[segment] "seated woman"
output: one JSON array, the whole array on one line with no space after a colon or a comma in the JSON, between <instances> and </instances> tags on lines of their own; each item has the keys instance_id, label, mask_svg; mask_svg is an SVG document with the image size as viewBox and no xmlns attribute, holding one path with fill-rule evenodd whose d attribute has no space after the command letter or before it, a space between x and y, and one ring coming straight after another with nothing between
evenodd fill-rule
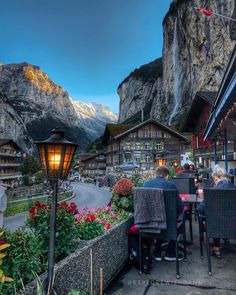
<instances>
[{"instance_id":1,"label":"seated woman","mask_svg":"<svg viewBox=\"0 0 236 295\"><path fill-rule=\"evenodd\" d=\"M212 177L214 184L214 189L234 188L235 186L231 183L226 171L218 165L215 165L214 169L213 170ZM220 239L218 238L216 238L212 240L214 243L212 251L214 256L217 258L221 258L220 247ZM205 204L204 200L203 200L200 205L198 209L199 214L204 216L205 214ZM198 189L198 195L203 199L204 197L203 189Z\"/></svg>"}]
</instances>

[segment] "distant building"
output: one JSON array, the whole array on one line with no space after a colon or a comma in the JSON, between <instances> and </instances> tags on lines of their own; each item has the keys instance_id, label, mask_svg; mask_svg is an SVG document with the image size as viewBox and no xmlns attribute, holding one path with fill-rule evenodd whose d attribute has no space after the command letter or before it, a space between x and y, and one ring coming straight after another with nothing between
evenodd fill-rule
<instances>
[{"instance_id":1,"label":"distant building","mask_svg":"<svg viewBox=\"0 0 236 295\"><path fill-rule=\"evenodd\" d=\"M195 164L198 166L199 163L203 163L205 167L211 167L211 164L214 159L214 142L211 140L204 141L203 138L204 131L208 120L211 109L215 99L216 93L212 92L197 92L193 101L192 102L191 106L186 118L184 125L182 129L183 132L192 132L192 148L194 152L195 160ZM221 145L221 140L216 144Z\"/></svg>"},{"instance_id":2,"label":"distant building","mask_svg":"<svg viewBox=\"0 0 236 295\"><path fill-rule=\"evenodd\" d=\"M160 123L153 119L150 119L137 125L125 124L107 124L106 127L103 138L103 143L106 147L106 154L107 158L106 163L108 172L112 171L117 167L125 163L129 163L138 164L140 170L153 170L160 165L170 165L175 161L180 162L180 156L185 150L188 144L188 139L180 133L165 125Z\"/></svg>"},{"instance_id":3,"label":"distant building","mask_svg":"<svg viewBox=\"0 0 236 295\"><path fill-rule=\"evenodd\" d=\"M22 178L22 173L18 170L21 165L20 161L21 155L21 150L20 148L13 140L9 139L0 139L0 182L2 182L4 186L13 187L13 185L18 183L17 182Z\"/></svg>"},{"instance_id":4,"label":"distant building","mask_svg":"<svg viewBox=\"0 0 236 295\"><path fill-rule=\"evenodd\" d=\"M98 176L104 176L106 171L106 154L104 153L98 153L96 154L83 154L79 155L79 169L81 176L95 177Z\"/></svg>"}]
</instances>

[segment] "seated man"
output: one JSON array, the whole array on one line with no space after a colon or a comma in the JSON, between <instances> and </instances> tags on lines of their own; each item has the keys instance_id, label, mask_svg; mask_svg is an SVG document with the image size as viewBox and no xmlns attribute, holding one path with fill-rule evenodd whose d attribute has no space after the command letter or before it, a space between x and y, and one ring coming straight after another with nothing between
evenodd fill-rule
<instances>
[{"instance_id":1,"label":"seated man","mask_svg":"<svg viewBox=\"0 0 236 295\"><path fill-rule=\"evenodd\" d=\"M143 187L152 188L173 189L177 190L177 189L174 183L168 180L170 174L168 168L164 166L159 166L161 167L158 167L156 172L157 176L156 178L145 182ZM175 241L170 241L164 259L168 261L175 261L176 259L175 246ZM156 245L156 247L154 253L154 258L157 262L158 261L162 260L161 251L161 245L163 241L159 239L158 238ZM178 216L183 213L184 207L184 205L178 193L177 194L176 196L177 200L177 216ZM183 259L183 256L179 255L179 260Z\"/></svg>"}]
</instances>

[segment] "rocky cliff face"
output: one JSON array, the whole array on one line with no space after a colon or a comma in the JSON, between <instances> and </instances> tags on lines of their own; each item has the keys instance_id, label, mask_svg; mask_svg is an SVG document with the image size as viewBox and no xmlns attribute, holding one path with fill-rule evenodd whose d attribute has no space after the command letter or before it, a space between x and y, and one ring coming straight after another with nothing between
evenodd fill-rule
<instances>
[{"instance_id":1,"label":"rocky cliff face","mask_svg":"<svg viewBox=\"0 0 236 295\"><path fill-rule=\"evenodd\" d=\"M67 139L79 143L81 150L92 140L101 135L104 129L101 131L101 116L97 118L97 116L93 117L88 115L86 121L79 115L87 112L83 108L83 103L79 106L76 107L66 91L51 80L48 77L40 68L26 63L20 64L10 64L0 66L0 86L15 109L22 119L28 134L33 140L41 140L48 137L52 128L59 127L65 130ZM86 127L89 123L93 125L93 132L90 132ZM96 121L97 119L99 122L99 128L97 128ZM102 119L106 122L106 117ZM105 123L103 123L105 128Z\"/></svg>"},{"instance_id":2,"label":"rocky cliff face","mask_svg":"<svg viewBox=\"0 0 236 295\"><path fill-rule=\"evenodd\" d=\"M188 110L196 92L200 90L203 91L217 91L223 76L231 53L234 47L236 38L236 23L220 17L216 16L207 17L194 9L194 6L204 7L215 12L229 17L236 18L236 7L235 0L219 1L197 0L199 1L183 0L175 0L171 5L169 11L164 19L163 24L164 43L163 44L163 76L162 81L157 79L152 83L153 87L157 82L159 86L157 94L153 90L148 96L154 97L154 101L151 112L151 116L163 122L171 125L173 124L180 127ZM117 90L120 95L120 110L121 112L119 120L121 123L126 118L123 113L125 109L123 106L128 104L135 96L136 91L141 89L140 97L151 89L151 85L141 85L138 81L135 85L133 79L128 77L124 84L126 92L121 93L122 83ZM137 110L149 101L143 97L143 101L136 105ZM133 113L129 110L129 116L134 114L135 109L132 109ZM129 85L132 85L132 91L129 91Z\"/></svg>"},{"instance_id":3,"label":"rocky cliff face","mask_svg":"<svg viewBox=\"0 0 236 295\"><path fill-rule=\"evenodd\" d=\"M32 141L28 136L27 133L26 127L21 117L18 113L16 109L12 106L10 102L2 90L1 88L0 91L0 138L12 139L20 146L21 146L24 151L32 151L33 146Z\"/></svg>"},{"instance_id":4,"label":"rocky cliff face","mask_svg":"<svg viewBox=\"0 0 236 295\"><path fill-rule=\"evenodd\" d=\"M120 103L119 122L123 122L129 118L137 112L145 108L145 105L149 102L154 107L156 101L160 96L161 92L162 80L162 59L158 59L154 61L139 68L134 71L120 84L118 88L118 92L120 99Z\"/></svg>"}]
</instances>

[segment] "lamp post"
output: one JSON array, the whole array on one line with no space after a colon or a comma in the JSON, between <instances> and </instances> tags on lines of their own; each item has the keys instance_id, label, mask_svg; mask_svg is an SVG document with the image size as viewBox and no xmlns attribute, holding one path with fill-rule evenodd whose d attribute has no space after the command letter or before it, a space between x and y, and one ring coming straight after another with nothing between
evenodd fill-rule
<instances>
[{"instance_id":1,"label":"lamp post","mask_svg":"<svg viewBox=\"0 0 236 295\"><path fill-rule=\"evenodd\" d=\"M73 157L77 148L77 144L67 141L64 137L64 131L60 130L56 128L51 131L52 136L43 141L39 141L34 143L37 145L42 165L42 167L47 179L50 183L52 187L53 191L52 199L51 203L50 222L50 236L49 241L48 264L47 294L51 294L53 284L54 276L55 253L56 221L57 204L58 182L59 179L66 179L72 164Z\"/></svg>"}]
</instances>

